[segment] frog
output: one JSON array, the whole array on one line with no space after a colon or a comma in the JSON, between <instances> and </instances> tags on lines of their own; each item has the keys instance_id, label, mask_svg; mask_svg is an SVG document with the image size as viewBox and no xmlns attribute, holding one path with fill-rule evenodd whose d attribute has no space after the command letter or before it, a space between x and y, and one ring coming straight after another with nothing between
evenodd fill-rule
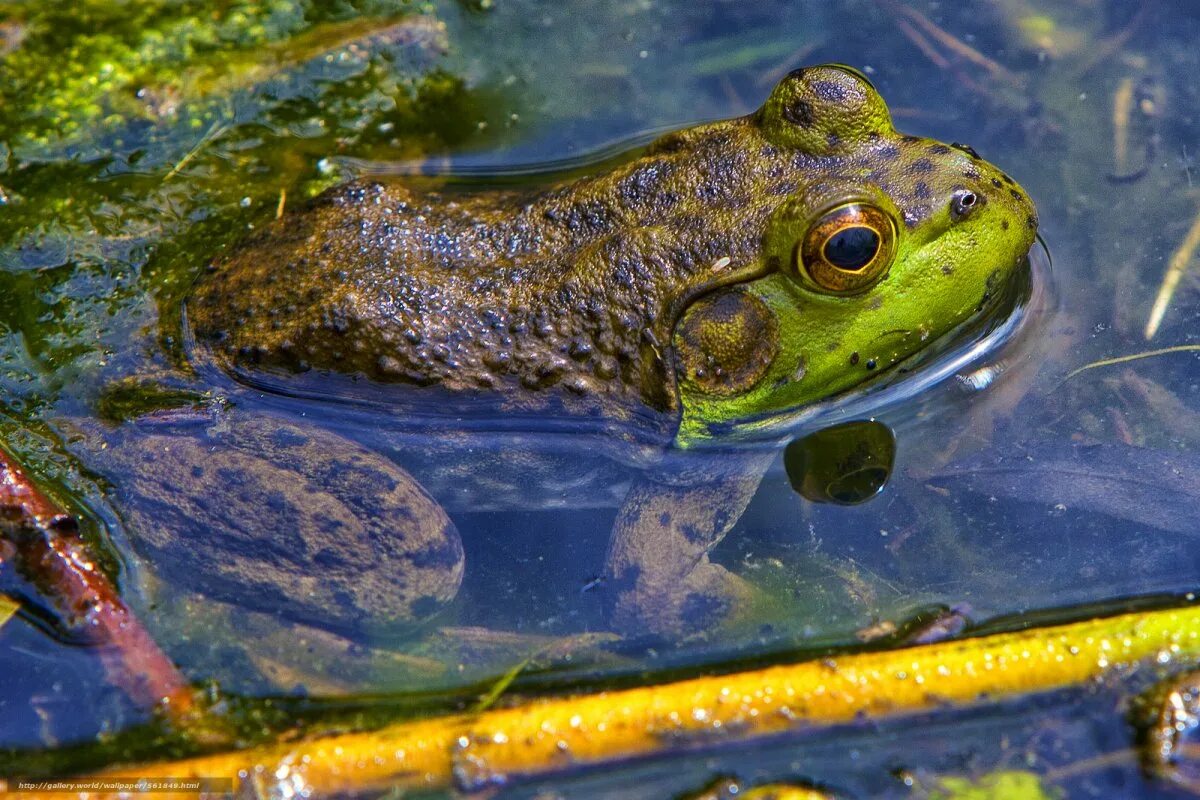
<instances>
[{"instance_id":1,"label":"frog","mask_svg":"<svg viewBox=\"0 0 1200 800\"><path fill-rule=\"evenodd\" d=\"M180 411L158 411L81 433L139 552L160 561L170 581L191 581L259 608L335 630L412 631L454 603L468 562L456 510L595 505L615 509L599 574L606 623L615 630L660 638L698 636L739 617L755 588L710 556L746 510L779 447L726 447L746 431L771 431L796 413L883 380L996 307L1026 265L1039 223L1034 203L1017 182L967 146L899 133L882 96L862 72L841 64L799 68L783 77L753 114L672 131L597 173L523 189L458 190L401 179L357 178L289 211L209 263L183 300L180 318L190 369L179 381L205 398ZM503 446L479 445L499 430Z\"/></svg>"}]
</instances>

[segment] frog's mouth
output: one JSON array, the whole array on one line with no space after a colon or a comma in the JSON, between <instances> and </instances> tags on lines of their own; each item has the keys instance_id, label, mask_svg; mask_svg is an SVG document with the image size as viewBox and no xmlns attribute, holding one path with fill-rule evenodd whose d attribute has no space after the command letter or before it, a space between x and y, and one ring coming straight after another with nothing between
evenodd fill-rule
<instances>
[{"instance_id":1,"label":"frog's mouth","mask_svg":"<svg viewBox=\"0 0 1200 800\"><path fill-rule=\"evenodd\" d=\"M806 431L849 420L872 417L884 410L901 406L957 375L960 387L979 391L991 383L1014 352L1020 350L1058 310L1058 298L1052 278L1049 251L1039 236L1037 246L1026 255L978 312L925 347L852 390L808 406L781 412L775 411L708 426L709 440L696 445L740 448L747 447L775 446ZM906 331L887 331L881 337L906 336ZM969 376L989 375L985 382Z\"/></svg>"}]
</instances>

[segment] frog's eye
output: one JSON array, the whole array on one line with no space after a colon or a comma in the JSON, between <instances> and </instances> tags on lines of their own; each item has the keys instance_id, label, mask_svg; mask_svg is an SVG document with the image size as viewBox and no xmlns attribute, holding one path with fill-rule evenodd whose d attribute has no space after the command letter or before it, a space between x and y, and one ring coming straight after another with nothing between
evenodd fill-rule
<instances>
[{"instance_id":1,"label":"frog's eye","mask_svg":"<svg viewBox=\"0 0 1200 800\"><path fill-rule=\"evenodd\" d=\"M864 291L885 276L895 257L897 240L896 226L891 217L878 207L864 203L852 202L836 207L822 215L795 246L793 266L799 276L819 289L833 294L850 295Z\"/></svg>"}]
</instances>

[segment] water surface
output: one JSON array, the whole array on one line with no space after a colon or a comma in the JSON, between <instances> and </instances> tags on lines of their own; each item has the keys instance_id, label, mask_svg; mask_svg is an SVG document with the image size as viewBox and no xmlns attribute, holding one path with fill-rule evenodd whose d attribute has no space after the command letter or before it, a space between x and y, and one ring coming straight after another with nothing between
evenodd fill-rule
<instances>
[{"instance_id":1,"label":"water surface","mask_svg":"<svg viewBox=\"0 0 1200 800\"><path fill-rule=\"evenodd\" d=\"M1151 340L1145 331L1166 267L1200 210L1196 180L1200 14L1185 0L1150 2L783 2L533 2L405 4L401 1L225 3L217 25L195 13L202 3L0 3L0 97L0 434L7 448L82 513L86 530L118 568L127 596L189 677L246 702L248 725L268 734L300 715L363 719L455 705L536 652L517 689L583 686L857 643L863 630L937 606L965 607L976 622L1069 618L1131 598L1179 599L1195 589L1200 566L1192 535L1200 528L1200 353L1184 351L1072 373L1095 360L1199 342L1196 279L1185 275ZM528 182L585 168L663 129L750 112L788 69L820 61L850 63L869 74L905 131L968 144L1013 175L1034 197L1053 262L1055 293L1028 335L952 380L873 411L897 433L895 477L877 500L854 507L816 506L794 493L778 458L746 513L714 558L769 591L756 624L722 636L647 648L604 640L597 577L612 509L598 507L473 513L477 535L463 592L438 629L401 644L328 638L206 598L202 587L166 594L155 587L155 566L138 558L100 479L70 452L67 420L94 417L102 387L124 376L171 368L182 354L177 301L211 255L290 204L357 173L420 172L474 184ZM1076 796L1159 796L1128 757L1078 771L1069 766L1132 748L1133 731L1119 713L1120 691L1080 689L1012 707L855 728L747 752L698 756L508 790L503 796L669 796L731 771L749 780L803 777L862 794L908 796L898 772L927 776L1032 768ZM87 765L87 743L136 726L146 715L105 684L92 652L60 639L33 600L0 634L0 747L51 754L45 764ZM982 60L922 29L904 9L916 11ZM4 591L27 598L27 587L5 574ZM420 25L397 27L399 16L417 11Z\"/></svg>"}]
</instances>

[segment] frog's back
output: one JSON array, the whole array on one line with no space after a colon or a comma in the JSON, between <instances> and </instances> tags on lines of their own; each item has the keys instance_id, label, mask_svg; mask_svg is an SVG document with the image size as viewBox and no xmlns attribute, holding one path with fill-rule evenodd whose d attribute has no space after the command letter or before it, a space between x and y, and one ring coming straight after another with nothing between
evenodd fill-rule
<instances>
[{"instance_id":1,"label":"frog's back","mask_svg":"<svg viewBox=\"0 0 1200 800\"><path fill-rule=\"evenodd\" d=\"M199 346L225 369L261 383L264 375L280 376L294 392L304 372L319 384L341 375L377 387L426 388L396 394L448 403L494 403L504 413L557 413L617 420L655 416L682 441L707 436L712 425L809 404L869 380L988 305L997 285L1028 250L1038 221L1031 202L1015 182L969 149L896 133L882 98L861 74L835 65L793 71L755 115L670 133L641 155L605 173L531 193L436 194L400 184L357 182L330 191L306 208L275 222L220 262L198 284L186 309Z\"/></svg>"},{"instance_id":2,"label":"frog's back","mask_svg":"<svg viewBox=\"0 0 1200 800\"><path fill-rule=\"evenodd\" d=\"M744 158L730 158L728 142L717 136L700 148L666 145L612 173L531 194L444 195L417 191L400 183L355 182L327 192L303 210L286 216L243 244L201 279L187 309L198 341L234 370L327 371L363 375L374 382L438 387L452 393L490 391L530 407L555 400L569 410L614 413L614 405L671 412L674 398L664 351L680 301L714 283L713 264L754 260L753 225L735 235L705 222L714 215L752 207L757 193ZM734 137L739 121L725 123Z\"/></svg>"}]
</instances>

